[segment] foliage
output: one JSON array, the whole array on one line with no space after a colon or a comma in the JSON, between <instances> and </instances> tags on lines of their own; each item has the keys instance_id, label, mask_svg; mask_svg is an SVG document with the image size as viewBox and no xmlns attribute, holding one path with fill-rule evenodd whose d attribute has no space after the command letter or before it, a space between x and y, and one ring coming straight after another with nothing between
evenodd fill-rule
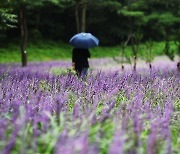
<instances>
[{"instance_id":1,"label":"foliage","mask_svg":"<svg viewBox=\"0 0 180 154\"><path fill-rule=\"evenodd\" d=\"M146 62L152 62L154 58L155 54L154 56L153 50L152 52L154 42L151 40L150 40L145 43L146 48L146 52L148 53L144 54L147 56L145 56Z\"/></svg>"},{"instance_id":2,"label":"foliage","mask_svg":"<svg viewBox=\"0 0 180 154\"><path fill-rule=\"evenodd\" d=\"M29 42L28 47L28 57L29 61L47 61L54 60L71 59L72 55L72 48L73 47L68 44L61 42L56 42L48 40L41 40L37 41L33 41ZM20 57L19 48L18 42L16 43L10 43L0 48L0 62L3 63L15 62L19 62L21 61ZM92 58L115 57L118 57L122 50L121 49L122 46L101 46L99 47L90 49L91 54ZM164 55L163 51L164 47L164 42L154 42L154 44L152 50L152 55L155 56L159 56ZM139 59L140 58L146 59L148 57L147 50L144 46L146 44L140 44L138 55ZM133 56L132 54L131 47L127 46L124 52L125 59L127 60ZM176 45L172 42L170 42L172 50L176 51Z\"/></svg>"},{"instance_id":3,"label":"foliage","mask_svg":"<svg viewBox=\"0 0 180 154\"><path fill-rule=\"evenodd\" d=\"M17 20L17 16L12 12L12 9L7 7L8 3L9 2L3 1L2 0L0 7L0 37L4 37L5 35L5 31L7 31L7 29L14 28L16 27Z\"/></svg>"},{"instance_id":4,"label":"foliage","mask_svg":"<svg viewBox=\"0 0 180 154\"><path fill-rule=\"evenodd\" d=\"M55 41L61 41L68 42L72 35L78 32L83 31L90 32L99 38L101 47L111 45L119 46L130 37L130 40L127 45L131 45L133 51L134 57L140 56L145 54L138 54L139 44L140 44L149 40L158 41L164 41L168 42L172 41L179 42L180 30L179 32L180 20L180 10L179 12L180 1L176 0L164 0L166 1L154 0L149 1L143 0L120 0L56 0L16 0L10 1L2 0L2 4L0 8L0 35L7 35L7 39L0 39L2 45L7 43L12 39L17 39L20 35L25 34L21 44L22 62L24 67L27 63L27 59L33 60L32 56L29 54L29 50L32 51L32 49L29 45L26 51L27 41L27 35L29 40L33 40L36 41L40 39L45 38ZM177 50L173 48L168 51L166 46L164 49L164 53L172 59ZM56 54L62 58L68 55L70 58L70 53L64 53L62 54ZM52 58L59 59L55 56L49 55L50 59L46 56L45 60L51 60ZM94 58L97 54L96 49L92 49ZM110 55L109 53L103 51L103 56ZM16 16L20 16L20 11L23 18L18 18ZM15 25L17 19L19 22L16 28ZM117 52L113 50L113 56ZM39 59L43 59L44 56L40 56ZM37 49L39 53L44 52ZM6 28L14 28L10 30ZM130 58L125 55L124 57ZM26 53L28 52L28 58ZM9 55L5 56L9 58ZM6 59L1 61L7 61ZM132 55L128 53L127 55Z\"/></svg>"},{"instance_id":5,"label":"foliage","mask_svg":"<svg viewBox=\"0 0 180 154\"><path fill-rule=\"evenodd\" d=\"M163 2L163 3L158 0L159 1L149 1L149 7L152 7L151 11L150 9L149 9L151 13L147 16L148 23L149 27L151 25L154 32L160 33L164 40L168 40L169 38L171 41L173 36L178 36L178 34L176 33L178 29L177 27L180 23L180 19L179 14L178 7L180 3L178 1L174 0L173 2L168 0ZM160 9L157 9L158 8Z\"/></svg>"},{"instance_id":6,"label":"foliage","mask_svg":"<svg viewBox=\"0 0 180 154\"><path fill-rule=\"evenodd\" d=\"M26 15L28 19L28 28L30 32L35 30L39 32L41 36L50 39L67 41L73 34L77 32L76 27L75 11L76 5L81 5L85 2L87 6L86 11L86 31L95 34L101 41L101 45L117 45L126 40L126 39L130 33L142 33L143 37L142 42L150 39L155 40L161 41L166 39L173 40L179 36L178 28L180 23L180 13L179 8L180 2L177 0L168 0L164 1L156 0L149 1L141 0L134 1L134 0L121 1L115 0L88 0L83 1L71 0L41 0L37 1L21 0L15 0L8 3L12 4L6 7L7 10L13 11L12 14L18 14L18 8L23 5L26 10ZM8 37L16 37L15 33L20 29L14 29L12 33L8 33ZM82 5L79 9L79 19L82 11ZM29 35L30 38L34 35Z\"/></svg>"},{"instance_id":7,"label":"foliage","mask_svg":"<svg viewBox=\"0 0 180 154\"><path fill-rule=\"evenodd\" d=\"M167 55L170 59L170 60L174 61L175 53L175 51L170 48L170 44L171 43L167 42L165 44L164 50L163 50L166 56Z\"/></svg>"}]
</instances>

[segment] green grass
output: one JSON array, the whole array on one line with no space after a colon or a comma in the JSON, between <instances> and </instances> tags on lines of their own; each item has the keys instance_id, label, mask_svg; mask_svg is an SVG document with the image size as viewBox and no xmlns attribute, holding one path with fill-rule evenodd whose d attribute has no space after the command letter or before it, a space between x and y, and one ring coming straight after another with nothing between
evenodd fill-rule
<instances>
[{"instance_id":1,"label":"green grass","mask_svg":"<svg viewBox=\"0 0 180 154\"><path fill-rule=\"evenodd\" d=\"M28 56L28 61L47 61L54 60L71 59L72 49L73 47L66 43L49 41L44 40L40 40L36 42L28 42L27 50ZM0 63L6 63L21 62L20 43L9 43L0 48ZM91 54L92 58L101 58L108 57L119 56L121 49L120 45L116 45L118 46L107 47L101 46L94 48L90 49ZM164 42L155 42L153 48L153 55L156 56L163 55ZM143 44L139 47L139 51L138 56L143 57L146 55L146 50L147 50L144 44ZM126 53L127 57L132 55L132 51L130 46L129 45L126 49ZM176 47L172 41L171 44L171 49L176 49Z\"/></svg>"}]
</instances>

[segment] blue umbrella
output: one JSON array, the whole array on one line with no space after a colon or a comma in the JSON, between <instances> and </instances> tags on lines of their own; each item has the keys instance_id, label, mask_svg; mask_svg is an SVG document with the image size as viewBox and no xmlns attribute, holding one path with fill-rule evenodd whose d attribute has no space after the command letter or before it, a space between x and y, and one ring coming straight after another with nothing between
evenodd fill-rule
<instances>
[{"instance_id":1,"label":"blue umbrella","mask_svg":"<svg viewBox=\"0 0 180 154\"><path fill-rule=\"evenodd\" d=\"M82 32L82 33L75 34L70 40L69 43L75 47L78 48L84 48L86 49L91 48L97 46L98 46L99 42L99 40L94 36L90 33L86 33Z\"/></svg>"}]
</instances>

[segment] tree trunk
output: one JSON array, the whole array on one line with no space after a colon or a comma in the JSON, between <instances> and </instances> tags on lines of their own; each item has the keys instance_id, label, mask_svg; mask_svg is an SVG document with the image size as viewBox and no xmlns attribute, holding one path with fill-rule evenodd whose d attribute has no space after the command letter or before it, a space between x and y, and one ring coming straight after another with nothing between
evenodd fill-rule
<instances>
[{"instance_id":1,"label":"tree trunk","mask_svg":"<svg viewBox=\"0 0 180 154\"><path fill-rule=\"evenodd\" d=\"M124 65L121 66L122 71L124 71Z\"/></svg>"},{"instance_id":2,"label":"tree trunk","mask_svg":"<svg viewBox=\"0 0 180 154\"><path fill-rule=\"evenodd\" d=\"M134 55L134 65L133 68L135 72L136 70L136 65L137 57L138 56Z\"/></svg>"},{"instance_id":3,"label":"tree trunk","mask_svg":"<svg viewBox=\"0 0 180 154\"><path fill-rule=\"evenodd\" d=\"M122 58L122 67L121 65L122 70L123 72L125 68L124 65L124 60L125 48L126 48L129 41L131 37L131 34L129 34L127 39L122 45L122 56L121 54Z\"/></svg>"},{"instance_id":4,"label":"tree trunk","mask_svg":"<svg viewBox=\"0 0 180 154\"><path fill-rule=\"evenodd\" d=\"M150 61L149 64L149 68L152 69L152 65Z\"/></svg>"},{"instance_id":5,"label":"tree trunk","mask_svg":"<svg viewBox=\"0 0 180 154\"><path fill-rule=\"evenodd\" d=\"M86 10L87 8L86 3L85 1L82 5L82 12L81 25L81 32L85 32L86 30Z\"/></svg>"},{"instance_id":6,"label":"tree trunk","mask_svg":"<svg viewBox=\"0 0 180 154\"><path fill-rule=\"evenodd\" d=\"M123 72L124 70L124 55L125 49L125 45L123 43L122 48L121 61L122 59L121 66Z\"/></svg>"},{"instance_id":7,"label":"tree trunk","mask_svg":"<svg viewBox=\"0 0 180 154\"><path fill-rule=\"evenodd\" d=\"M75 11L76 25L77 33L84 32L86 31L86 15L87 5L86 1L80 1L82 2L77 2L75 7Z\"/></svg>"},{"instance_id":8,"label":"tree trunk","mask_svg":"<svg viewBox=\"0 0 180 154\"><path fill-rule=\"evenodd\" d=\"M134 65L133 68L135 72L136 70L136 66L137 56L136 43L135 45L134 35L131 39L131 44L134 57Z\"/></svg>"},{"instance_id":9,"label":"tree trunk","mask_svg":"<svg viewBox=\"0 0 180 154\"><path fill-rule=\"evenodd\" d=\"M180 60L177 64L177 69L180 73Z\"/></svg>"},{"instance_id":10,"label":"tree trunk","mask_svg":"<svg viewBox=\"0 0 180 154\"><path fill-rule=\"evenodd\" d=\"M27 27L27 23L25 15L24 9L20 9L20 22L21 36L21 48L22 60L22 64L23 68L25 66L27 66L27 53L26 49L27 45L27 34L28 36Z\"/></svg>"},{"instance_id":11,"label":"tree trunk","mask_svg":"<svg viewBox=\"0 0 180 154\"><path fill-rule=\"evenodd\" d=\"M80 31L80 26L79 13L79 4L76 4L75 8L75 12L76 24L77 33L81 32Z\"/></svg>"}]
</instances>

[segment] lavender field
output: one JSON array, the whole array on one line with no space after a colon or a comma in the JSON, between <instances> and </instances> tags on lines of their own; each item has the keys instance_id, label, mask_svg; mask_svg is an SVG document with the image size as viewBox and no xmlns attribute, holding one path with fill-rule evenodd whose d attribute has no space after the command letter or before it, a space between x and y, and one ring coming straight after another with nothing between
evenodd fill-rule
<instances>
[{"instance_id":1,"label":"lavender field","mask_svg":"<svg viewBox=\"0 0 180 154\"><path fill-rule=\"evenodd\" d=\"M154 61L152 71L145 67L139 68L136 72L132 71L130 65L126 65L126 71L122 72L120 65L116 64L110 59L90 60L91 69L86 80L78 79L74 73L68 70L71 66L70 61L37 62L30 63L28 67L23 68L18 64L0 64L0 150L2 154L52 154L124 154L176 154L180 153L180 73L176 69L176 63L168 61Z\"/></svg>"}]
</instances>

